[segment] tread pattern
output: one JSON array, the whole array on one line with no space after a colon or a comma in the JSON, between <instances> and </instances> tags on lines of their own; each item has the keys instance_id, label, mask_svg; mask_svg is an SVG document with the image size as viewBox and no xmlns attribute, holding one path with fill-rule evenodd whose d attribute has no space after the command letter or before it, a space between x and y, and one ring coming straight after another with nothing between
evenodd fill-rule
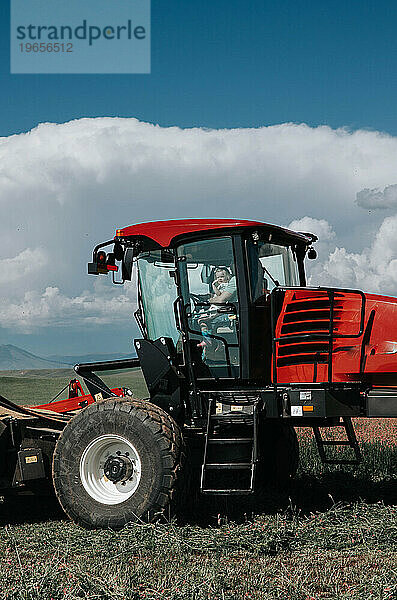
<instances>
[{"instance_id":1,"label":"tread pattern","mask_svg":"<svg viewBox=\"0 0 397 600\"><path fill-rule=\"evenodd\" d=\"M61 480L64 474L67 457L72 448L73 437L78 430L83 431L89 420L89 416L96 412L125 413L129 415L127 422L133 427L134 420L139 422L150 431L154 445L160 450L162 479L159 486L153 490L148 499L146 512L136 517L153 522L162 516L174 497L178 475L185 458L185 447L180 428L171 416L162 409L148 401L130 398L108 398L95 403L83 410L70 421L59 438L55 447L52 471L55 490L59 502L66 513L72 520L85 527L104 526L99 521L95 523L94 515L90 522L81 516L71 503L65 500L65 487ZM122 509L120 515L108 518L107 526L116 529L125 524L129 519L122 516Z\"/></svg>"},{"instance_id":2,"label":"tread pattern","mask_svg":"<svg viewBox=\"0 0 397 600\"><path fill-rule=\"evenodd\" d=\"M185 450L181 430L172 417L162 409L147 400L129 399L122 399L122 401L132 405L134 407L137 417L149 427L162 447L163 465L165 471L163 475L163 484L157 500L156 504L153 508L153 515L150 515L150 520L154 520L160 516L171 502L175 493L176 482L178 478L178 474L185 461Z\"/></svg>"}]
</instances>

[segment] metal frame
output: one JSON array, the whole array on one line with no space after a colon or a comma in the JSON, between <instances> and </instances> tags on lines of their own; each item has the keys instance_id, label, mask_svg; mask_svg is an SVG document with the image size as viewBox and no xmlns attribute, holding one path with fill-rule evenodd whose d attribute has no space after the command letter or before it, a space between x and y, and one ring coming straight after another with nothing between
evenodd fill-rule
<instances>
[{"instance_id":1,"label":"metal frame","mask_svg":"<svg viewBox=\"0 0 397 600\"><path fill-rule=\"evenodd\" d=\"M277 385L276 343L287 339L299 341L317 339L328 340L328 381L320 383L331 385L332 381L333 340L340 338L358 338L362 336L364 332L366 299L363 291L344 288L314 287L305 287L304 290L321 291L327 292L330 302L330 307L329 328L328 333L311 333L286 335L281 338L275 338L275 332L278 318L280 314L276 314L276 295L281 292L292 290L297 290L301 291L303 287L290 286L281 286L272 290L270 297L271 307L271 327L272 343L273 365L273 382L276 387ZM360 324L358 333L354 334L338 334L334 333L334 309L335 293L343 293L356 294L361 297ZM287 384L282 384L285 388Z\"/></svg>"},{"instance_id":2,"label":"metal frame","mask_svg":"<svg viewBox=\"0 0 397 600\"><path fill-rule=\"evenodd\" d=\"M351 418L347 417L342 417L342 421L336 426L343 426L346 433L347 439L343 440L324 440L321 435L320 426L316 425L312 427L320 457L323 464L344 465L356 465L360 464L362 460L362 456L358 442L355 433ZM334 459L327 457L325 450L325 446L341 447L345 446L351 448L354 453L354 459Z\"/></svg>"},{"instance_id":3,"label":"metal frame","mask_svg":"<svg viewBox=\"0 0 397 600\"><path fill-rule=\"evenodd\" d=\"M105 397L118 397L114 392L112 392L102 379L95 374L94 371L99 371L101 372L120 369L135 368L139 367L140 363L138 358L136 358L119 360L77 364L74 368L75 372L83 378L91 395L95 398L98 393L105 394Z\"/></svg>"},{"instance_id":4,"label":"metal frame","mask_svg":"<svg viewBox=\"0 0 397 600\"><path fill-rule=\"evenodd\" d=\"M174 312L176 319L177 330L181 332L184 346L188 347L188 333L192 333L196 335L201 335L200 331L193 330L189 325L186 305L184 304L181 285L180 270L179 264L183 262L180 256L175 256L175 264L177 276L175 281L177 286L178 293L178 297L174 304ZM232 380L241 379L241 356L239 362L239 377L235 378L232 374L232 367L230 361L229 347L232 348L234 347L241 348L241 334L239 329L236 331L238 340L237 344L230 344L221 336L214 334L208 334L209 337L220 341L224 346L228 376ZM239 262L237 258L236 247L236 238L241 238L241 234L235 234L232 232L227 235L231 240L236 270L236 274L238 304L240 307L241 301L241 296L239 287L240 283L240 270ZM218 231L214 238L221 237L227 237ZM192 378L197 379L192 369ZM239 322L241 311L238 311ZM180 245L185 243L182 239ZM208 239L206 236L202 239ZM190 346L188 352L190 355Z\"/></svg>"},{"instance_id":5,"label":"metal frame","mask_svg":"<svg viewBox=\"0 0 397 600\"><path fill-rule=\"evenodd\" d=\"M252 406L252 415L245 417L252 422L252 437L244 437L218 438L212 434L211 429L212 421L216 420L220 424L222 419L231 420L236 424L240 423L241 419L241 415L235 416L233 419L229 416L223 416L214 414L213 407L217 400L216 394L210 394L208 398L208 409L206 423L206 430L203 463L201 468L200 491L203 494L234 495L243 495L253 493L256 468L258 457L258 415L257 410L260 400L258 398L245 402L245 405ZM216 442L221 444L240 443L238 442L251 443L251 451L250 462L222 462L210 463L207 461L208 457L208 444ZM249 479L249 486L245 488L206 488L206 470L217 470L221 472L224 470L241 470L250 472ZM222 397L222 404L228 403L233 404L229 399L229 402Z\"/></svg>"}]
</instances>

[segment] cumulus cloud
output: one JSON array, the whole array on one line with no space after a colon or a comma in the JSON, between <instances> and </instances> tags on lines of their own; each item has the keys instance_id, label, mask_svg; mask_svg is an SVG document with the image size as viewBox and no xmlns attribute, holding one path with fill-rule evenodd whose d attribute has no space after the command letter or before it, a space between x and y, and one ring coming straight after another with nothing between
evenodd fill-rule
<instances>
[{"instance_id":1,"label":"cumulus cloud","mask_svg":"<svg viewBox=\"0 0 397 600\"><path fill-rule=\"evenodd\" d=\"M383 190L379 188L366 188L358 192L356 196L356 203L363 208L370 209L391 209L397 207L397 184L393 184L385 187Z\"/></svg>"},{"instance_id":2,"label":"cumulus cloud","mask_svg":"<svg viewBox=\"0 0 397 600\"><path fill-rule=\"evenodd\" d=\"M394 179L397 160L397 138L379 132L338 130L290 123L254 129L221 130L165 128L131 119L97 118L78 120L62 124L44 123L29 132L0 139L0 205L3 212L0 227L3 255L0 265L0 301L7 309L0 312L0 327L39 331L56 322L71 328L82 322L95 326L124 316L128 304L133 311L132 293L106 283L100 286L86 275L86 265L95 244L112 237L115 229L135 222L184 217L226 217L253 218L319 234L319 261L311 262L311 277L322 283L337 282L341 285L367 284L372 288L397 294L397 281L394 276L395 245L392 240L395 222L384 220L379 210L370 214L363 210L371 200L361 192L378 190ZM388 185L374 204L394 207L394 186ZM368 262L371 277L364 276Z\"/></svg>"},{"instance_id":3,"label":"cumulus cloud","mask_svg":"<svg viewBox=\"0 0 397 600\"><path fill-rule=\"evenodd\" d=\"M314 233L319 239L319 243L323 243L328 242L335 239L336 235L331 226L325 219L315 219L311 217L306 216L304 217L293 221L289 224L289 228L295 231L307 232Z\"/></svg>"},{"instance_id":4,"label":"cumulus cloud","mask_svg":"<svg viewBox=\"0 0 397 600\"><path fill-rule=\"evenodd\" d=\"M329 222L324 219L316 219L306 216L300 219L292 221L288 226L288 228L294 231L308 232L314 234L319 238L315 245L318 257L322 260L329 255L331 249L335 247L336 234Z\"/></svg>"},{"instance_id":5,"label":"cumulus cloud","mask_svg":"<svg viewBox=\"0 0 397 600\"><path fill-rule=\"evenodd\" d=\"M40 328L47 327L58 328L72 325L81 328L93 326L99 326L107 324L113 324L117 327L129 320L136 305L135 294L123 293L118 295L106 293L96 294L86 291L77 296L69 297L61 293L58 287L48 287L41 293L34 290L26 292L23 297L16 303L10 302L2 308L1 318L3 323L7 323L7 327L11 328L18 333L31 333Z\"/></svg>"},{"instance_id":6,"label":"cumulus cloud","mask_svg":"<svg viewBox=\"0 0 397 600\"><path fill-rule=\"evenodd\" d=\"M312 230L316 234L322 230L325 234L325 243L328 245L322 248L326 251L319 255L319 259L313 263L308 262L308 284L341 287L349 287L375 293L380 293L388 295L397 295L397 215L386 218L368 247L364 247L361 253L349 252L346 248L335 246L336 238L335 233L325 221L312 220ZM306 218L291 224L299 227Z\"/></svg>"},{"instance_id":7,"label":"cumulus cloud","mask_svg":"<svg viewBox=\"0 0 397 600\"><path fill-rule=\"evenodd\" d=\"M329 222L324 219L316 219L306 216L300 219L292 221L288 226L288 228L295 231L308 232L314 233L318 237L318 241L314 244L317 254L317 260L306 260L306 268L308 284L315 285L323 284L323 280L324 264L330 255L330 253L334 251L336 242L336 234Z\"/></svg>"},{"instance_id":8,"label":"cumulus cloud","mask_svg":"<svg viewBox=\"0 0 397 600\"><path fill-rule=\"evenodd\" d=\"M27 248L15 256L11 258L0 259L0 285L13 283L19 279L24 278L31 274L40 270L48 264L48 258L46 252L41 248L32 249Z\"/></svg>"}]
</instances>

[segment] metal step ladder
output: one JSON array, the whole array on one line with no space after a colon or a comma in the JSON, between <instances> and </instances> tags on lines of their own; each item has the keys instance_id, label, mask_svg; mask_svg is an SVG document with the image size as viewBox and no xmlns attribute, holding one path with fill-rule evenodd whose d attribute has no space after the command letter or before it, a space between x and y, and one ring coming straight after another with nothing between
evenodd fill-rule
<instances>
[{"instance_id":1,"label":"metal step ladder","mask_svg":"<svg viewBox=\"0 0 397 600\"><path fill-rule=\"evenodd\" d=\"M204 494L251 494L254 489L254 481L257 458L257 402L252 402L253 410L251 416L243 418L241 414L230 415L214 414L214 399L209 399L208 413L205 440L204 455L201 472L200 492ZM243 425L249 431L243 436L229 435L225 432L224 423L233 426ZM230 474L229 480L236 481L242 483L247 482L246 486L241 485L232 487L224 486L226 472ZM247 458L242 461L234 460L237 446ZM220 426L220 436L215 430L216 425ZM221 483L219 487L214 484L215 480ZM212 480L208 486L208 479ZM215 463L214 454L217 458Z\"/></svg>"},{"instance_id":2,"label":"metal step ladder","mask_svg":"<svg viewBox=\"0 0 397 600\"><path fill-rule=\"evenodd\" d=\"M346 433L347 439L343 440L325 440L322 438L319 426L313 426L313 429L319 454L323 464L348 465L357 465L361 463L362 459L361 453L352 422L350 417L342 417L342 421L337 426L343 427ZM328 458L325 449L326 446L332 446L337 447L348 446L353 450L355 459L334 459Z\"/></svg>"}]
</instances>

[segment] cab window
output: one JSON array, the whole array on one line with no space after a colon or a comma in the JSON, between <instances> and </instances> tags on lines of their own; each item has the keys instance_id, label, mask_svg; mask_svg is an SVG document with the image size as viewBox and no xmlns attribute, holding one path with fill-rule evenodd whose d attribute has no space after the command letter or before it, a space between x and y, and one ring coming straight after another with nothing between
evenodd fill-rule
<instances>
[{"instance_id":1,"label":"cab window","mask_svg":"<svg viewBox=\"0 0 397 600\"><path fill-rule=\"evenodd\" d=\"M263 242L255 242L248 243L248 253L252 300L255 301L260 298L266 297L276 286L299 286L299 280L298 267L296 257L291 247Z\"/></svg>"}]
</instances>

